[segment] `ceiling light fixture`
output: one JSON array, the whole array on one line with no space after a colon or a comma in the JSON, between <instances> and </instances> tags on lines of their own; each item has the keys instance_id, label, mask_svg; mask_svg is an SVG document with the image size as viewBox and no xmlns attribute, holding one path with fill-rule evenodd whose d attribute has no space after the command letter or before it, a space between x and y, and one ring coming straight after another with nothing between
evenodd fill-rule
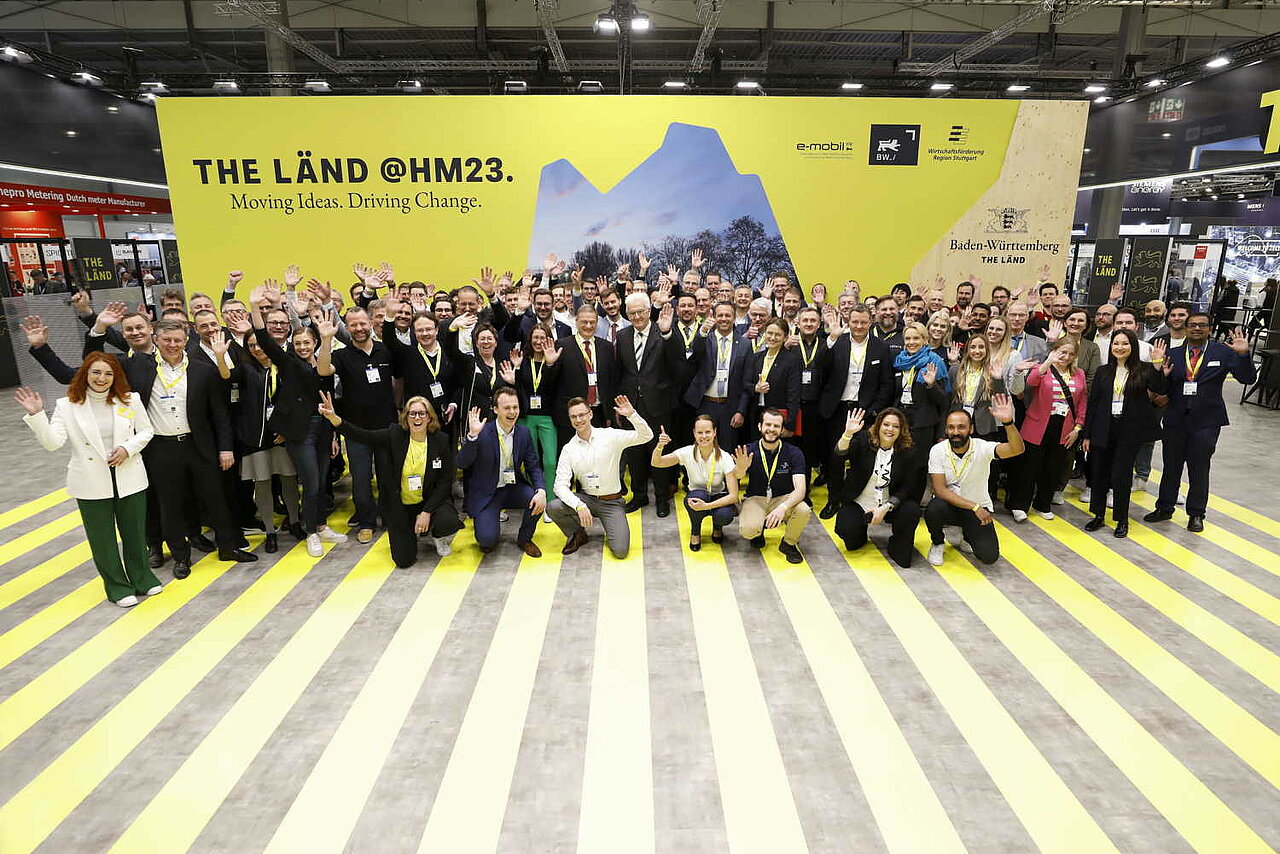
<instances>
[{"instance_id":1,"label":"ceiling light fixture","mask_svg":"<svg viewBox=\"0 0 1280 854\"><path fill-rule=\"evenodd\" d=\"M944 82L933 82L930 87L930 91L948 91L954 88L955 84Z\"/></svg>"},{"instance_id":2,"label":"ceiling light fixture","mask_svg":"<svg viewBox=\"0 0 1280 854\"><path fill-rule=\"evenodd\" d=\"M646 32L652 29L652 21L647 14L637 13L631 17L630 25L632 32Z\"/></svg>"},{"instance_id":3,"label":"ceiling light fixture","mask_svg":"<svg viewBox=\"0 0 1280 854\"><path fill-rule=\"evenodd\" d=\"M1160 78L1153 78L1144 84L1146 88L1157 88L1166 84L1167 80Z\"/></svg>"},{"instance_id":4,"label":"ceiling light fixture","mask_svg":"<svg viewBox=\"0 0 1280 854\"><path fill-rule=\"evenodd\" d=\"M77 72L71 76L73 80L84 85L99 87L103 85L102 79L96 75L86 72Z\"/></svg>"},{"instance_id":5,"label":"ceiling light fixture","mask_svg":"<svg viewBox=\"0 0 1280 854\"><path fill-rule=\"evenodd\" d=\"M12 45L8 45L0 50L0 58L6 61L22 63L29 63L33 61L33 57L27 52Z\"/></svg>"},{"instance_id":6,"label":"ceiling light fixture","mask_svg":"<svg viewBox=\"0 0 1280 854\"><path fill-rule=\"evenodd\" d=\"M1226 56L1217 56L1205 63L1205 67L1211 69L1216 69L1224 67L1231 63L1231 58Z\"/></svg>"},{"instance_id":7,"label":"ceiling light fixture","mask_svg":"<svg viewBox=\"0 0 1280 854\"><path fill-rule=\"evenodd\" d=\"M421 92L423 87L420 80L412 79L414 80L404 80L398 81L397 86L403 91L409 93L417 93Z\"/></svg>"},{"instance_id":8,"label":"ceiling light fixture","mask_svg":"<svg viewBox=\"0 0 1280 854\"><path fill-rule=\"evenodd\" d=\"M1014 83L1009 85L1006 90L1007 92L1018 93L1027 91L1031 88L1029 85L1025 84Z\"/></svg>"},{"instance_id":9,"label":"ceiling light fixture","mask_svg":"<svg viewBox=\"0 0 1280 854\"><path fill-rule=\"evenodd\" d=\"M849 91L860 90L864 88L864 84L860 82L845 82L841 84L841 90Z\"/></svg>"},{"instance_id":10,"label":"ceiling light fixture","mask_svg":"<svg viewBox=\"0 0 1280 854\"><path fill-rule=\"evenodd\" d=\"M1093 99L1093 102L1097 104L1107 103L1112 99L1108 96L1104 95L1099 95Z\"/></svg>"},{"instance_id":11,"label":"ceiling light fixture","mask_svg":"<svg viewBox=\"0 0 1280 854\"><path fill-rule=\"evenodd\" d=\"M1106 85L1100 84L1092 83L1085 86L1084 91L1087 94L1096 94L1106 92L1108 88Z\"/></svg>"},{"instance_id":12,"label":"ceiling light fixture","mask_svg":"<svg viewBox=\"0 0 1280 854\"><path fill-rule=\"evenodd\" d=\"M1161 134L1161 138L1167 139L1172 137L1172 133L1168 132L1166 132Z\"/></svg>"},{"instance_id":13,"label":"ceiling light fixture","mask_svg":"<svg viewBox=\"0 0 1280 854\"><path fill-rule=\"evenodd\" d=\"M78 132L74 130L65 130L65 135L70 138L74 138L78 136Z\"/></svg>"},{"instance_id":14,"label":"ceiling light fixture","mask_svg":"<svg viewBox=\"0 0 1280 854\"><path fill-rule=\"evenodd\" d=\"M164 94L169 92L168 87L161 81L143 81L138 84L139 88L156 94Z\"/></svg>"},{"instance_id":15,"label":"ceiling light fixture","mask_svg":"<svg viewBox=\"0 0 1280 854\"><path fill-rule=\"evenodd\" d=\"M303 88L311 92L318 93L326 93L330 91L330 85L327 81L321 80L309 80L304 82Z\"/></svg>"},{"instance_id":16,"label":"ceiling light fixture","mask_svg":"<svg viewBox=\"0 0 1280 854\"><path fill-rule=\"evenodd\" d=\"M526 81L522 80L506 80L503 84L503 88L504 94L521 94L528 92L528 85Z\"/></svg>"},{"instance_id":17,"label":"ceiling light fixture","mask_svg":"<svg viewBox=\"0 0 1280 854\"><path fill-rule=\"evenodd\" d=\"M619 29L617 20L610 13L601 13L597 18L593 26L594 31L598 34L603 35L616 35Z\"/></svg>"},{"instance_id":18,"label":"ceiling light fixture","mask_svg":"<svg viewBox=\"0 0 1280 854\"><path fill-rule=\"evenodd\" d=\"M577 86L578 93L594 94L603 93L604 87L602 81L596 80L581 80Z\"/></svg>"},{"instance_id":19,"label":"ceiling light fixture","mask_svg":"<svg viewBox=\"0 0 1280 854\"><path fill-rule=\"evenodd\" d=\"M688 87L687 82L682 80L668 80L663 82L662 87L669 89L684 89Z\"/></svg>"},{"instance_id":20,"label":"ceiling light fixture","mask_svg":"<svg viewBox=\"0 0 1280 854\"><path fill-rule=\"evenodd\" d=\"M746 90L752 90L759 89L761 83L751 80L741 80L736 83L736 88Z\"/></svg>"},{"instance_id":21,"label":"ceiling light fixture","mask_svg":"<svg viewBox=\"0 0 1280 854\"><path fill-rule=\"evenodd\" d=\"M235 94L240 92L240 88L235 80L215 80L212 84L212 90L226 94Z\"/></svg>"}]
</instances>

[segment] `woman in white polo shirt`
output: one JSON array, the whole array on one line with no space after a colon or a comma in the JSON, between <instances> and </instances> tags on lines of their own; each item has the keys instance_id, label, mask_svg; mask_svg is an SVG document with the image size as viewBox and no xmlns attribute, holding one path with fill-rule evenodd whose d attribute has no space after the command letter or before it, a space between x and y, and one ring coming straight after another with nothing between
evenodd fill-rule
<instances>
[{"instance_id":1,"label":"woman in white polo shirt","mask_svg":"<svg viewBox=\"0 0 1280 854\"><path fill-rule=\"evenodd\" d=\"M664 454L664 450L671 440L664 430L660 433L651 458L651 467L663 468L681 464L687 473L688 491L684 502L691 523L690 550L700 550L702 520L709 515L713 518L712 542L719 543L723 540L723 528L732 521L737 511L738 485L734 472L734 461L731 455L719 447L714 418L701 413L695 419L693 428L694 444L680 448L669 454Z\"/></svg>"}]
</instances>

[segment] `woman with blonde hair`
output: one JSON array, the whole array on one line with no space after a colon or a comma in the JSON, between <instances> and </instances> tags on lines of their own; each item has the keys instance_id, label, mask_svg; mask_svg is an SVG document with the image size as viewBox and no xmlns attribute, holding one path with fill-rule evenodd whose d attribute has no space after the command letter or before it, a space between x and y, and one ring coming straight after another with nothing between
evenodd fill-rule
<instances>
[{"instance_id":1,"label":"woman with blonde hair","mask_svg":"<svg viewBox=\"0 0 1280 854\"><path fill-rule=\"evenodd\" d=\"M953 329L950 311L943 309L933 313L926 322L927 346L935 352L944 361L948 359L950 346L953 340Z\"/></svg>"},{"instance_id":2,"label":"woman with blonde hair","mask_svg":"<svg viewBox=\"0 0 1280 854\"><path fill-rule=\"evenodd\" d=\"M897 407L906 413L911 431L921 443L932 444L937 438L951 394L951 380L946 361L926 345L928 332L921 323L908 323L902 330L904 346L894 359L895 383L889 405Z\"/></svg>"}]
</instances>

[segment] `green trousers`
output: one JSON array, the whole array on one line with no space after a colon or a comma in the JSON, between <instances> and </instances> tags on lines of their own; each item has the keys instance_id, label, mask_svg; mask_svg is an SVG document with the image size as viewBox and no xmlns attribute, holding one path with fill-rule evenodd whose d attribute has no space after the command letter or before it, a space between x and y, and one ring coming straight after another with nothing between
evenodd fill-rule
<instances>
[{"instance_id":1,"label":"green trousers","mask_svg":"<svg viewBox=\"0 0 1280 854\"><path fill-rule=\"evenodd\" d=\"M519 419L519 423L527 427L530 431L535 448L539 450L539 455L544 474L546 497L549 504L554 498L554 483L556 472L558 452L557 431L551 417L546 415L527 415Z\"/></svg>"},{"instance_id":2,"label":"green trousers","mask_svg":"<svg viewBox=\"0 0 1280 854\"><path fill-rule=\"evenodd\" d=\"M102 499L77 499L78 505L95 565L103 580L107 598L113 602L134 594L142 595L161 583L149 567L145 530L147 502L145 490L127 496ZM116 538L117 527L123 548L123 564Z\"/></svg>"}]
</instances>

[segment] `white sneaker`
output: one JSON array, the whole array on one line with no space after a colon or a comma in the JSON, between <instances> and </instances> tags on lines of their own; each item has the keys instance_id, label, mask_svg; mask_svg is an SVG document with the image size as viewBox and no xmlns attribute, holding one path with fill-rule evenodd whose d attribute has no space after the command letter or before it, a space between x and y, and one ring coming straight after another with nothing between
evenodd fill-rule
<instances>
[{"instance_id":1,"label":"white sneaker","mask_svg":"<svg viewBox=\"0 0 1280 854\"><path fill-rule=\"evenodd\" d=\"M450 555L452 553L451 544L454 535L441 538L432 538L434 546L438 556L443 557Z\"/></svg>"},{"instance_id":2,"label":"white sneaker","mask_svg":"<svg viewBox=\"0 0 1280 854\"><path fill-rule=\"evenodd\" d=\"M321 542L341 543L345 543L348 539L347 535L339 533L326 526L320 529L316 534Z\"/></svg>"},{"instance_id":3,"label":"white sneaker","mask_svg":"<svg viewBox=\"0 0 1280 854\"><path fill-rule=\"evenodd\" d=\"M157 585L146 591L146 596L154 596L160 594L163 590L163 585Z\"/></svg>"},{"instance_id":4,"label":"white sneaker","mask_svg":"<svg viewBox=\"0 0 1280 854\"><path fill-rule=\"evenodd\" d=\"M307 553L314 558L318 558L323 555L323 551L320 534L312 533L306 539Z\"/></svg>"},{"instance_id":5,"label":"white sneaker","mask_svg":"<svg viewBox=\"0 0 1280 854\"><path fill-rule=\"evenodd\" d=\"M127 608L135 606L139 600L135 595L127 595L114 603L123 608Z\"/></svg>"},{"instance_id":6,"label":"white sneaker","mask_svg":"<svg viewBox=\"0 0 1280 854\"><path fill-rule=\"evenodd\" d=\"M930 547L927 556L928 563L934 566L941 566L944 561L944 544L935 544Z\"/></svg>"},{"instance_id":7,"label":"white sneaker","mask_svg":"<svg viewBox=\"0 0 1280 854\"><path fill-rule=\"evenodd\" d=\"M1046 520L1053 520L1055 517L1053 511L1036 511L1038 515L1042 518Z\"/></svg>"},{"instance_id":8,"label":"white sneaker","mask_svg":"<svg viewBox=\"0 0 1280 854\"><path fill-rule=\"evenodd\" d=\"M509 521L509 516L508 511L502 510L500 513L500 522L505 523Z\"/></svg>"},{"instance_id":9,"label":"white sneaker","mask_svg":"<svg viewBox=\"0 0 1280 854\"><path fill-rule=\"evenodd\" d=\"M1146 479L1135 476L1132 487L1132 492L1147 491L1148 480Z\"/></svg>"},{"instance_id":10,"label":"white sneaker","mask_svg":"<svg viewBox=\"0 0 1280 854\"><path fill-rule=\"evenodd\" d=\"M1051 504L1056 505L1061 505L1065 504L1065 498L1062 490L1058 490L1053 493L1051 500Z\"/></svg>"},{"instance_id":11,"label":"white sneaker","mask_svg":"<svg viewBox=\"0 0 1280 854\"><path fill-rule=\"evenodd\" d=\"M541 518L544 523L551 523L552 520L548 513L544 512Z\"/></svg>"},{"instance_id":12,"label":"white sneaker","mask_svg":"<svg viewBox=\"0 0 1280 854\"><path fill-rule=\"evenodd\" d=\"M1021 523L1026 521L1029 515L1024 511L1015 509L1010 512L1015 522Z\"/></svg>"},{"instance_id":13,"label":"white sneaker","mask_svg":"<svg viewBox=\"0 0 1280 854\"><path fill-rule=\"evenodd\" d=\"M1090 502L1092 492L1090 487L1085 487L1081 492L1079 497L1081 502L1086 503Z\"/></svg>"},{"instance_id":14,"label":"white sneaker","mask_svg":"<svg viewBox=\"0 0 1280 854\"><path fill-rule=\"evenodd\" d=\"M961 538L959 542L956 545L957 549L962 553L968 555L973 554L973 549L967 540Z\"/></svg>"}]
</instances>

